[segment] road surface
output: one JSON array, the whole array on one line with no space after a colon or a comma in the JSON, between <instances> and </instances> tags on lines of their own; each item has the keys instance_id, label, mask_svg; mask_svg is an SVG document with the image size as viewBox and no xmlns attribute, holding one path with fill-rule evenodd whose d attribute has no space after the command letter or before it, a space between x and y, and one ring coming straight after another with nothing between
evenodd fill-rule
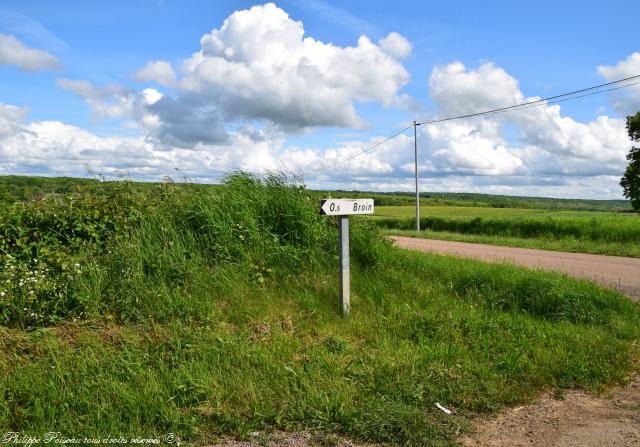
<instances>
[{"instance_id":1,"label":"road surface","mask_svg":"<svg viewBox=\"0 0 640 447\"><path fill-rule=\"evenodd\" d=\"M426 239L395 236L390 236L395 245L404 248L450 255L473 258L493 262L508 262L534 269L541 269L561 272L576 277L594 281L602 285L617 289L635 301L640 301L640 259L615 256L610 256L519 248L470 243Z\"/></svg>"}]
</instances>

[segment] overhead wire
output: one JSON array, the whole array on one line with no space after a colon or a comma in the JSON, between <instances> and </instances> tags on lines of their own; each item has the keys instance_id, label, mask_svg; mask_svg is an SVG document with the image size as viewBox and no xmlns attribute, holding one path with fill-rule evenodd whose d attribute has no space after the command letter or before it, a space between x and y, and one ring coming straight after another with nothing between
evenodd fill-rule
<instances>
[{"instance_id":1,"label":"overhead wire","mask_svg":"<svg viewBox=\"0 0 640 447\"><path fill-rule=\"evenodd\" d=\"M485 114L490 115L509 112L513 111L524 110L531 108L544 106L581 98L618 90L632 86L636 85L640 85L640 81L620 86L598 91L575 96L559 99L541 102L536 101L528 103L524 103L519 107L515 109L499 110L488 112ZM436 122L418 122L417 125L436 124L441 121ZM460 117L456 119L463 119Z\"/></svg>"},{"instance_id":2,"label":"overhead wire","mask_svg":"<svg viewBox=\"0 0 640 447\"><path fill-rule=\"evenodd\" d=\"M590 91L617 84L631 80L640 78L640 74L618 80L606 83L565 93L527 102L499 108L480 112L456 116L433 120L417 121L417 125L434 124L448 121L461 119L491 114L521 108L535 104L543 104L556 99L570 96L573 100L574 95L588 91ZM595 94L603 93L610 90L602 90L594 93ZM625 88L630 85L626 85L620 88Z\"/></svg>"},{"instance_id":3,"label":"overhead wire","mask_svg":"<svg viewBox=\"0 0 640 447\"><path fill-rule=\"evenodd\" d=\"M601 88L640 78L640 74L618 80L605 83L594 86L581 89L532 101L485 111L433 120L416 121L416 125L430 125L450 121L474 117L496 114L542 106L609 92L626 88L636 85L640 85L640 81L606 89ZM309 172L311 173L321 172L344 163L372 151L381 145L396 137L410 129L415 124L411 123L410 125L352 155Z\"/></svg>"},{"instance_id":4,"label":"overhead wire","mask_svg":"<svg viewBox=\"0 0 640 447\"><path fill-rule=\"evenodd\" d=\"M355 154L343 159L328 165L324 165L318 169L310 171L313 172L320 172L348 161L375 149L379 146L396 137L412 127L413 127L413 123L408 126L402 129L380 141L379 141Z\"/></svg>"}]
</instances>

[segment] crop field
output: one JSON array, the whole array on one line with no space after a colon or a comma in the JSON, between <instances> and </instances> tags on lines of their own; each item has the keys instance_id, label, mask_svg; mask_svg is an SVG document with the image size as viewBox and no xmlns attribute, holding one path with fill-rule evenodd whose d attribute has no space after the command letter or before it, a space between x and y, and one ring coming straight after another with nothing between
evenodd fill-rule
<instances>
[{"instance_id":1,"label":"crop field","mask_svg":"<svg viewBox=\"0 0 640 447\"><path fill-rule=\"evenodd\" d=\"M503 218L507 219L516 218L542 217L561 218L584 217L592 218L611 217L629 217L620 213L596 211L551 210L520 208L504 208L482 207L456 206L428 205L423 205L420 209L421 217L466 217L473 218L480 217ZM373 218L415 218L415 206L377 206Z\"/></svg>"},{"instance_id":2,"label":"crop field","mask_svg":"<svg viewBox=\"0 0 640 447\"><path fill-rule=\"evenodd\" d=\"M520 197L470 193L420 192L420 201L423 206L470 207L501 209L521 209L559 211L589 211L612 212L631 212L632 208L629 200L602 200L568 199L536 197ZM385 207L395 206L400 207L412 207L415 203L415 195L405 192L391 192L349 191L312 191L319 197L328 197L374 198L376 206Z\"/></svg>"},{"instance_id":3,"label":"crop field","mask_svg":"<svg viewBox=\"0 0 640 447\"><path fill-rule=\"evenodd\" d=\"M415 232L415 207L405 206L382 206L375 209L374 221L391 234L466 242L472 242L530 248L612 255L640 257L640 216L633 213L570 210L566 211L513 208L461 207L447 206L421 206L421 233Z\"/></svg>"},{"instance_id":4,"label":"crop field","mask_svg":"<svg viewBox=\"0 0 640 447\"><path fill-rule=\"evenodd\" d=\"M0 211L0 428L28 435L56 431L92 437L118 433L149 437L173 432L186 444L211 445L220 435L245 439L254 431L311 430L321 443L327 434L339 433L356 440L402 445L449 445L469 429L471 421L511 405L528 402L550 389L580 388L596 392L626 381L637 366L640 307L616 292L559 275L394 249L371 218L351 219L352 307L350 318L342 317L338 296L336 219L319 216L317 199L296 180L275 174L264 179L234 173L215 189L186 184L71 183L58 190L38 186L37 197L26 199L23 189L13 189ZM435 407L438 402L456 412L448 416Z\"/></svg>"}]
</instances>

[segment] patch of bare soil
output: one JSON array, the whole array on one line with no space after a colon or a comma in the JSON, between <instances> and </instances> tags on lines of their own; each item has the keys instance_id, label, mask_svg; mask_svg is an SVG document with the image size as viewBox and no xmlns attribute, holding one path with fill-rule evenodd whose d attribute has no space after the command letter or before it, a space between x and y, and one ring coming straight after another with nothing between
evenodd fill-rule
<instances>
[{"instance_id":1,"label":"patch of bare soil","mask_svg":"<svg viewBox=\"0 0 640 447\"><path fill-rule=\"evenodd\" d=\"M317 434L309 432L300 432L286 433L282 432L262 433L253 433L252 439L248 441L240 441L228 439L212 445L218 447L314 447L318 446L353 447L371 447L371 444L359 444L335 435Z\"/></svg>"},{"instance_id":2,"label":"patch of bare soil","mask_svg":"<svg viewBox=\"0 0 640 447\"><path fill-rule=\"evenodd\" d=\"M615 388L602 396L596 396L582 391L574 390L567 391L561 399L557 398L549 391L533 404L507 409L496 417L479 419L473 425L473 433L458 440L464 447L520 447L524 446L565 447L625 447L640 446L640 376L635 375L629 385L623 388ZM207 447L301 447L324 446L351 447L373 447L373 444L359 444L339 436L307 432L286 433L282 432L266 433L259 432L253 434L250 440L244 441L224 439Z\"/></svg>"},{"instance_id":3,"label":"patch of bare soil","mask_svg":"<svg viewBox=\"0 0 640 447\"><path fill-rule=\"evenodd\" d=\"M631 384L624 388L612 389L608 395L597 397L581 391L568 391L562 400L555 399L550 392L533 404L509 409L494 418L480 420L474 423L475 434L459 440L466 447L504 447L530 446L581 447L599 446L614 447L640 446L640 378L636 375Z\"/></svg>"}]
</instances>

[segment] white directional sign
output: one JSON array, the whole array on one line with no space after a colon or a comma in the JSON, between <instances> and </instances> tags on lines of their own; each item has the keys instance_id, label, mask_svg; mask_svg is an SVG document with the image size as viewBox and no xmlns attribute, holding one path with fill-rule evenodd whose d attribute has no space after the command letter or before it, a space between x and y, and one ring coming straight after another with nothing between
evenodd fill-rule
<instances>
[{"instance_id":1,"label":"white directional sign","mask_svg":"<svg viewBox=\"0 0 640 447\"><path fill-rule=\"evenodd\" d=\"M339 258L340 268L339 280L340 286L340 294L344 317L350 314L350 282L349 247L349 215L366 214L373 214L374 210L374 199L322 199L320 203L320 215L339 216L339 250L340 254Z\"/></svg>"},{"instance_id":2,"label":"white directional sign","mask_svg":"<svg viewBox=\"0 0 640 447\"><path fill-rule=\"evenodd\" d=\"M374 199L322 199L320 203L320 215L338 216L343 215L374 214Z\"/></svg>"}]
</instances>

